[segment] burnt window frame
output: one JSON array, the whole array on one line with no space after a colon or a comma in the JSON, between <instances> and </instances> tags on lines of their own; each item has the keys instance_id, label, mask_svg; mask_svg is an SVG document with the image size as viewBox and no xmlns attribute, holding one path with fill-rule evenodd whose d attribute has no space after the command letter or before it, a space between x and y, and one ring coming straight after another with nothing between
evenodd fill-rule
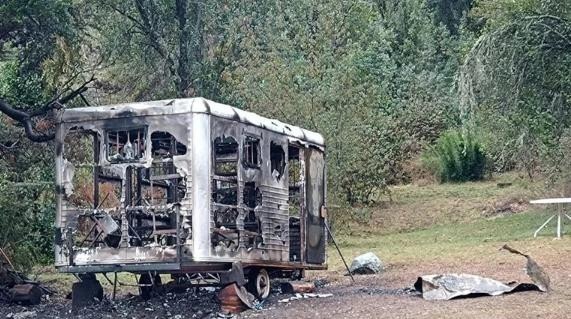
<instances>
[{"instance_id":1,"label":"burnt window frame","mask_svg":"<svg viewBox=\"0 0 571 319\"><path fill-rule=\"evenodd\" d=\"M148 129L148 125L143 125L139 126L126 127L114 128L106 128L104 131L104 138L105 156L107 161L112 164L130 163L134 163L141 162L146 157L146 153L150 150L147 150L147 138L149 138ZM110 142L109 139L109 132L122 132L127 131L140 130L141 128L145 135L142 137L143 143L142 142L143 149L141 153L140 152L140 157L130 160L111 160L110 157L111 153L109 151Z\"/></svg>"},{"instance_id":2,"label":"burnt window frame","mask_svg":"<svg viewBox=\"0 0 571 319\"><path fill-rule=\"evenodd\" d=\"M171 159L175 156L186 156L188 153L188 146L178 140L172 133L167 130L153 130L148 137L150 140L150 150L151 158L156 161L159 161L167 159ZM164 134L168 135L170 145L169 146L175 152L171 154L169 149L169 156L166 155L162 156L155 156L155 142L160 145L160 140L164 140L166 137L156 137L153 139L153 134ZM181 152L182 149L185 152ZM174 142L174 145L171 143ZM144 151L143 156L144 158Z\"/></svg>"},{"instance_id":3,"label":"burnt window frame","mask_svg":"<svg viewBox=\"0 0 571 319\"><path fill-rule=\"evenodd\" d=\"M289 171L286 169L287 163L287 159L286 152L283 144L276 140L270 140L270 151L269 155L270 165L270 175L278 182L282 180L284 176ZM279 149L279 154L282 158L278 161L275 157L274 149ZM275 170L280 174L274 177L273 172Z\"/></svg>"},{"instance_id":4,"label":"burnt window frame","mask_svg":"<svg viewBox=\"0 0 571 319\"><path fill-rule=\"evenodd\" d=\"M212 142L212 166L213 172L215 176L232 177L237 177L240 159L240 150L239 139L231 135L226 136L222 135L214 138ZM227 159L219 160L218 155L221 155L218 153L217 146L218 144L222 144L229 140L233 140L229 144L235 146L235 159L229 160ZM230 165L234 170L230 173L219 170L218 164L229 164L232 163L234 164Z\"/></svg>"},{"instance_id":5,"label":"burnt window frame","mask_svg":"<svg viewBox=\"0 0 571 319\"><path fill-rule=\"evenodd\" d=\"M211 182L212 182L211 198L213 203L216 205L231 206L237 209L239 201L238 190L240 186L237 180L217 178L213 178ZM222 190L230 190L235 189L234 193L223 196L220 197L222 199L229 199L233 200L229 203L225 203L219 200L219 196L220 196L219 191ZM220 187L217 185L220 184Z\"/></svg>"},{"instance_id":6,"label":"burnt window frame","mask_svg":"<svg viewBox=\"0 0 571 319\"><path fill-rule=\"evenodd\" d=\"M244 167L249 168L256 169L260 169L262 163L261 144L263 139L259 136L252 135L250 134L246 134L243 139L241 160ZM256 146L251 148L246 145L250 142L254 142ZM254 158L254 154L256 158L256 163L250 163L250 157ZM255 149L256 153L250 155L250 149Z\"/></svg>"}]
</instances>

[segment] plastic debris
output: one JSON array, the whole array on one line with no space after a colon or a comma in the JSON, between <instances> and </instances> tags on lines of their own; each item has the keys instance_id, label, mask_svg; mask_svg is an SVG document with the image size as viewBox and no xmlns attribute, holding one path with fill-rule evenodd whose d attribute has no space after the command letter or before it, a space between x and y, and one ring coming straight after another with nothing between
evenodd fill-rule
<instances>
[{"instance_id":1,"label":"plastic debris","mask_svg":"<svg viewBox=\"0 0 571 319\"><path fill-rule=\"evenodd\" d=\"M297 293L293 296L288 298L278 300L279 303L287 303L296 300L314 298L324 298L331 297L334 295L329 293L328 294L324 294L306 293Z\"/></svg>"},{"instance_id":2,"label":"plastic debris","mask_svg":"<svg viewBox=\"0 0 571 319\"><path fill-rule=\"evenodd\" d=\"M520 252L506 245L500 248L527 258L526 272L530 277L533 283L519 283L515 282L505 283L489 278L468 274L450 274L430 275L419 277L414 285L415 289L421 293L423 298L427 300L448 300L459 297L475 297L485 295L497 296L502 294L523 291L532 291L532 290L545 292L549 290L550 281L549 277L540 265L527 255Z\"/></svg>"}]
</instances>

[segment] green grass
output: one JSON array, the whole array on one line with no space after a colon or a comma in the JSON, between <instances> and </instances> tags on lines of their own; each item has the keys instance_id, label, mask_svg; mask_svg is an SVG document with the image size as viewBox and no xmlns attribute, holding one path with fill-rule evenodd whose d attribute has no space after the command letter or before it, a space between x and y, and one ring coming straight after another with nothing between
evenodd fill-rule
<instances>
[{"instance_id":1,"label":"green grass","mask_svg":"<svg viewBox=\"0 0 571 319\"><path fill-rule=\"evenodd\" d=\"M476 221L464 224L454 224L440 225L426 229L409 232L379 235L357 236L343 236L337 239L343 253L348 259L365 252L371 251L391 263L410 263L421 260L436 259L440 260L455 259L474 252L484 246L486 250L490 245L500 247L507 242L532 240L534 231L538 228L549 215L549 212L540 212L534 211L506 217ZM344 268L333 246L329 248L329 264L331 269L338 270ZM547 227L542 233L540 237L553 238L553 227Z\"/></svg>"},{"instance_id":2,"label":"green grass","mask_svg":"<svg viewBox=\"0 0 571 319\"><path fill-rule=\"evenodd\" d=\"M533 240L533 233L552 213L549 208L532 206L525 204L531 199L544 197L550 194L541 181L535 182L520 178L514 174L507 174L488 181L450 184L433 184L425 186L413 185L404 185L391 188L392 202L384 202L374 207L355 208L337 220L340 229L337 240L345 257L350 261L353 257L365 252L372 251L391 264L412 263L424 260L439 260L443 262L460 258L469 258L476 253L484 254L494 247L500 248L506 242ZM482 212L496 204L511 199L518 200L523 203L525 211L520 213L502 214L490 217ZM343 265L334 247L330 247L328 262L331 270L342 270ZM554 227L550 225L544 229L536 241L550 241L554 234ZM500 188L496 185L500 182L512 182L511 186Z\"/></svg>"},{"instance_id":3,"label":"green grass","mask_svg":"<svg viewBox=\"0 0 571 319\"><path fill-rule=\"evenodd\" d=\"M546 192L541 181L532 183L527 179L520 178L515 174L505 174L490 180L478 182L419 185L412 184L390 187L390 199L381 198L376 205L365 207L344 207L331 209L334 220L334 227L341 235L358 236L363 233L376 235L423 229L438 225L454 223L468 223L482 218L482 212L497 204L510 199L527 203L530 199L542 197ZM496 185L500 182L512 182L511 186L501 188Z\"/></svg>"}]
</instances>

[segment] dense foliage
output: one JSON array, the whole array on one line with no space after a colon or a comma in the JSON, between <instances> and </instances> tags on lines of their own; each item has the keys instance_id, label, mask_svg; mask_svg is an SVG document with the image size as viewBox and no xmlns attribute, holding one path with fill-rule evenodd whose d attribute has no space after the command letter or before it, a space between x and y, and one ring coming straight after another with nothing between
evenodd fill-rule
<instances>
[{"instance_id":1,"label":"dense foliage","mask_svg":"<svg viewBox=\"0 0 571 319\"><path fill-rule=\"evenodd\" d=\"M423 163L443 182L454 182L475 181L483 179L485 171L486 161L486 156L481 144L477 140L471 132L462 132L451 130L441 135L437 140L434 145L423 154Z\"/></svg>"},{"instance_id":2,"label":"dense foliage","mask_svg":"<svg viewBox=\"0 0 571 319\"><path fill-rule=\"evenodd\" d=\"M524 169L530 177L550 169L546 164L556 151L563 131L570 126L571 88L571 5L569 1L482 1L472 15L486 20L486 24L476 34L480 35L467 54L463 65L459 71L459 85L460 107L467 124L481 129L486 147L492 157L495 170L499 171L514 168Z\"/></svg>"},{"instance_id":3,"label":"dense foliage","mask_svg":"<svg viewBox=\"0 0 571 319\"><path fill-rule=\"evenodd\" d=\"M66 108L84 103L99 104L178 97L201 96L233 105L319 132L326 136L330 201L337 203L367 203L387 193L387 185L415 180L411 163L426 151L442 181L480 178L483 173L482 148L489 155L486 166L495 171L522 169L531 177L541 174L561 177L566 165L560 158L569 152L569 111L571 96L571 5L566 0L382 0L209 1L167 0L8 0L0 3L0 98L21 110L36 112L65 89L95 77L84 96L66 104ZM0 247L7 248L16 260L33 251L39 261L50 254L50 241L37 242L37 238L48 239L53 215L53 192L44 183L53 181L52 145L27 142L18 123L0 114L0 211L4 217L0 225ZM49 120L34 121L37 127L49 127ZM451 129L476 135L449 133Z\"/></svg>"}]
</instances>

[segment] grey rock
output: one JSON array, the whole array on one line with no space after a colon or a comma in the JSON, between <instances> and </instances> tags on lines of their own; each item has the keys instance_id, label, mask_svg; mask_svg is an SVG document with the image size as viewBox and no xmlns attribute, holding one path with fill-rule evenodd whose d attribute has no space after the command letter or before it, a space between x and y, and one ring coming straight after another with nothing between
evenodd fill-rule
<instances>
[{"instance_id":1,"label":"grey rock","mask_svg":"<svg viewBox=\"0 0 571 319\"><path fill-rule=\"evenodd\" d=\"M369 252L362 255L355 257L349 269L352 274L375 274L384 271L384 266L380 259L372 252Z\"/></svg>"}]
</instances>

